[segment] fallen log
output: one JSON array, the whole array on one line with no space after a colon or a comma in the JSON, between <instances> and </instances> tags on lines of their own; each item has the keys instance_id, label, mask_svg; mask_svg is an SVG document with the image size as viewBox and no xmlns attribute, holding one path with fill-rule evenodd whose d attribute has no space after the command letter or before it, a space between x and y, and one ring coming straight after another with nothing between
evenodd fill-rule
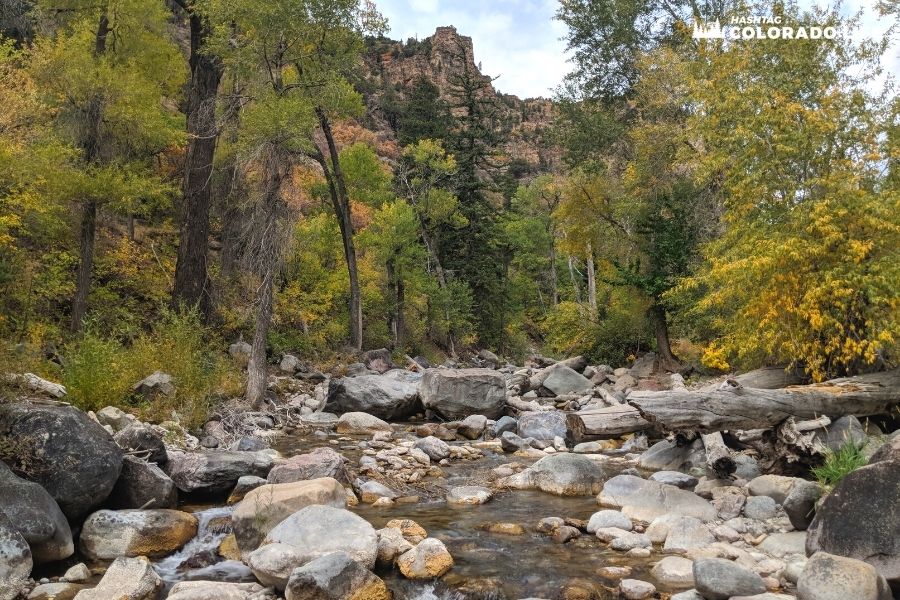
<instances>
[{"instance_id":1,"label":"fallen log","mask_svg":"<svg viewBox=\"0 0 900 600\"><path fill-rule=\"evenodd\" d=\"M651 424L641 416L638 410L628 405L618 405L601 408L589 409L567 414L567 421L568 428L574 440L578 442L587 440L619 437L624 434L642 431L650 428Z\"/></svg>"},{"instance_id":2,"label":"fallen log","mask_svg":"<svg viewBox=\"0 0 900 600\"><path fill-rule=\"evenodd\" d=\"M706 451L707 461L706 459L707 468L712 472L720 479L727 479L736 469L736 464L729 449L726 445L720 432L714 432L701 436Z\"/></svg>"},{"instance_id":3,"label":"fallen log","mask_svg":"<svg viewBox=\"0 0 900 600\"><path fill-rule=\"evenodd\" d=\"M694 430L705 432L770 428L793 416L796 420L812 420L824 416L834 418L846 415L865 416L886 414L900 402L900 368L889 371L854 377L834 379L821 383L777 389L746 388L732 379L713 390L653 392L637 391L628 394L627 403L638 410L643 418L664 430Z\"/></svg>"}]
</instances>

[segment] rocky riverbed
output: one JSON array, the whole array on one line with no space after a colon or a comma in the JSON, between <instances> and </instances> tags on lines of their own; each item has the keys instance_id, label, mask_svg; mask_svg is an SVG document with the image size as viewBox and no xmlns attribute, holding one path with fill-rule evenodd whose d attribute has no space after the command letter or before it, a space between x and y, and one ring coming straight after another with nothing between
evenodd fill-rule
<instances>
[{"instance_id":1,"label":"rocky riverbed","mask_svg":"<svg viewBox=\"0 0 900 600\"><path fill-rule=\"evenodd\" d=\"M0 599L150 600L379 599L706 599L890 600L900 581L900 434L890 431L893 420L844 417L808 434L812 443L837 448L851 440L871 458L829 491L809 479L777 473L734 431L724 437L735 470L725 477L710 470L709 452L700 438L670 434L642 425L627 434L585 436L572 416L626 405L630 392L684 387L680 376L661 373L650 354L627 369L613 369L576 358L561 362L542 360L518 369L485 352L476 368L395 368L386 352L374 352L340 376L324 376L287 357L270 380L272 403L265 411L251 412L237 401L224 404L196 436L172 422L151 425L110 406L94 414L35 396L0 407L1 447L8 466L0 462ZM157 373L146 390L178 384Z\"/></svg>"}]
</instances>

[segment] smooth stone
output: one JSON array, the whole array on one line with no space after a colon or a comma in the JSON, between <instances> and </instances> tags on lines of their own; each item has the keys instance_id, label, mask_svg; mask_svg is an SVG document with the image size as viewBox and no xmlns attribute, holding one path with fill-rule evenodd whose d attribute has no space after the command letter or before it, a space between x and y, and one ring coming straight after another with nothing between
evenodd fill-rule
<instances>
[{"instance_id":1,"label":"smooth stone","mask_svg":"<svg viewBox=\"0 0 900 600\"><path fill-rule=\"evenodd\" d=\"M515 418L505 415L496 420L492 428L493 437L498 437L507 432L515 432L517 429L517 422Z\"/></svg>"},{"instance_id":2,"label":"smooth stone","mask_svg":"<svg viewBox=\"0 0 900 600\"><path fill-rule=\"evenodd\" d=\"M0 461L0 511L9 519L9 523L19 532L30 548L32 562L37 564L66 559L74 553L74 543L69 523L53 497L39 485L21 478L14 474L4 463Z\"/></svg>"},{"instance_id":3,"label":"smooth stone","mask_svg":"<svg viewBox=\"0 0 900 600\"><path fill-rule=\"evenodd\" d=\"M766 520L774 517L777 511L777 505L774 499L768 496L751 496L746 499L743 509L744 515L748 518L759 520Z\"/></svg>"},{"instance_id":4,"label":"smooth stone","mask_svg":"<svg viewBox=\"0 0 900 600\"><path fill-rule=\"evenodd\" d=\"M480 438L483 434L487 426L487 418L483 415L470 415L461 421L457 430L458 433L469 440L474 440Z\"/></svg>"},{"instance_id":5,"label":"smooth stone","mask_svg":"<svg viewBox=\"0 0 900 600\"><path fill-rule=\"evenodd\" d=\"M799 479L798 478L776 475L762 475L748 482L747 488L751 496L767 496L773 499L778 504L783 504L792 489Z\"/></svg>"},{"instance_id":6,"label":"smooth stone","mask_svg":"<svg viewBox=\"0 0 900 600\"><path fill-rule=\"evenodd\" d=\"M600 528L616 528L627 531L632 530L633 524L631 520L620 512L613 510L601 510L591 515L586 528L588 533L595 533Z\"/></svg>"},{"instance_id":7,"label":"smooth stone","mask_svg":"<svg viewBox=\"0 0 900 600\"><path fill-rule=\"evenodd\" d=\"M399 529L391 527L386 527L377 531L378 540L377 563L383 565L392 565L397 557L409 550L413 547L413 544L406 540Z\"/></svg>"},{"instance_id":8,"label":"smooth stone","mask_svg":"<svg viewBox=\"0 0 900 600\"><path fill-rule=\"evenodd\" d=\"M657 471L650 476L649 480L677 487L681 489L693 490L699 481L696 477L677 471Z\"/></svg>"},{"instance_id":9,"label":"smooth stone","mask_svg":"<svg viewBox=\"0 0 900 600\"><path fill-rule=\"evenodd\" d=\"M137 557L124 557L116 558L109 567L96 587L82 590L75 596L75 600L155 600L163 586L163 582L153 568L149 560L143 556Z\"/></svg>"},{"instance_id":10,"label":"smooth stone","mask_svg":"<svg viewBox=\"0 0 900 600\"><path fill-rule=\"evenodd\" d=\"M267 483L272 484L279 484L324 478L333 478L340 481L346 481L345 460L341 454L328 447L314 448L311 452L294 456L283 462L274 466L267 475Z\"/></svg>"},{"instance_id":11,"label":"smooth stone","mask_svg":"<svg viewBox=\"0 0 900 600\"><path fill-rule=\"evenodd\" d=\"M169 452L169 460L163 468L181 492L191 493L224 494L232 490L241 476L250 475L265 477L272 468L273 458L265 451L250 452L230 451L204 451L187 453L177 452Z\"/></svg>"},{"instance_id":12,"label":"smooth stone","mask_svg":"<svg viewBox=\"0 0 900 600\"><path fill-rule=\"evenodd\" d=\"M286 586L286 600L391 600L392 596L384 581L345 552L331 552L295 569L291 574Z\"/></svg>"},{"instance_id":13,"label":"smooth stone","mask_svg":"<svg viewBox=\"0 0 900 600\"><path fill-rule=\"evenodd\" d=\"M693 566L693 561L679 556L667 556L658 562L651 570L651 575L664 586L673 589L685 589L694 587Z\"/></svg>"},{"instance_id":14,"label":"smooth stone","mask_svg":"<svg viewBox=\"0 0 900 600\"><path fill-rule=\"evenodd\" d=\"M643 521L649 522L659 516L671 513L698 518L703 521L710 521L716 518L716 510L710 503L691 492L631 475L619 475L607 481L597 499L601 505L621 509L626 516Z\"/></svg>"},{"instance_id":15,"label":"smooth stone","mask_svg":"<svg viewBox=\"0 0 900 600\"><path fill-rule=\"evenodd\" d=\"M627 600L643 600L652 597L656 592L656 588L652 584L640 580L630 579L622 579L619 584L619 589L621 596Z\"/></svg>"},{"instance_id":16,"label":"smooth stone","mask_svg":"<svg viewBox=\"0 0 900 600\"><path fill-rule=\"evenodd\" d=\"M174 585L165 600L274 600L274 595L270 588L266 588L255 582L238 583L211 581L181 581Z\"/></svg>"},{"instance_id":17,"label":"smooth stone","mask_svg":"<svg viewBox=\"0 0 900 600\"><path fill-rule=\"evenodd\" d=\"M887 583L872 565L856 559L833 555L823 552L816 552L808 561L797 582L798 600L805 600L886 600L891 600L892 594Z\"/></svg>"},{"instance_id":18,"label":"smooth stone","mask_svg":"<svg viewBox=\"0 0 900 600\"><path fill-rule=\"evenodd\" d=\"M459 486L450 489L446 497L446 501L450 504L465 505L472 505L483 504L487 502L493 497L493 493L489 489L478 486Z\"/></svg>"},{"instance_id":19,"label":"smooth stone","mask_svg":"<svg viewBox=\"0 0 900 600\"><path fill-rule=\"evenodd\" d=\"M798 530L806 530L811 524L815 514L816 506L823 493L821 486L814 482L798 481L793 488L783 503L783 507L793 527Z\"/></svg>"},{"instance_id":20,"label":"smooth stone","mask_svg":"<svg viewBox=\"0 0 900 600\"><path fill-rule=\"evenodd\" d=\"M518 429L517 434L523 438L532 438L542 441L553 441L555 437L565 438L568 432L568 428L566 418L566 412L555 411L535 412L527 412L521 415L518 420Z\"/></svg>"},{"instance_id":21,"label":"smooth stone","mask_svg":"<svg viewBox=\"0 0 900 600\"><path fill-rule=\"evenodd\" d=\"M704 548L715 542L715 538L703 522L693 517L682 516L671 522L663 548L665 552L686 553L690 551Z\"/></svg>"},{"instance_id":22,"label":"smooth stone","mask_svg":"<svg viewBox=\"0 0 900 600\"><path fill-rule=\"evenodd\" d=\"M627 551L636 548L648 548L652 546L652 543L650 539L646 534L630 532L617 538L610 542L610 548L614 550L623 551Z\"/></svg>"},{"instance_id":23,"label":"smooth stone","mask_svg":"<svg viewBox=\"0 0 900 600\"><path fill-rule=\"evenodd\" d=\"M726 600L732 596L761 594L767 591L762 578L757 574L729 560L717 558L695 560L693 567L693 574L697 591L708 600Z\"/></svg>"},{"instance_id":24,"label":"smooth stone","mask_svg":"<svg viewBox=\"0 0 900 600\"><path fill-rule=\"evenodd\" d=\"M595 494L602 488L606 475L602 467L590 459L580 455L566 453L552 455L542 458L526 469L518 473L500 480L499 485L514 489L535 489L561 496L581 496Z\"/></svg>"},{"instance_id":25,"label":"smooth stone","mask_svg":"<svg viewBox=\"0 0 900 600\"><path fill-rule=\"evenodd\" d=\"M110 560L120 557L133 557L144 556L154 558L161 557L175 552L196 536L198 528L198 520L194 515L181 511L169 509L152 509L148 510L126 509L124 510L102 510L92 513L83 524L80 536L80 549L84 556L92 560Z\"/></svg>"},{"instance_id":26,"label":"smooth stone","mask_svg":"<svg viewBox=\"0 0 900 600\"><path fill-rule=\"evenodd\" d=\"M109 505L115 508L128 509L139 509L176 508L178 500L178 491L172 479L157 465L126 454L123 458L122 468L118 479L109 497Z\"/></svg>"},{"instance_id":27,"label":"smooth stone","mask_svg":"<svg viewBox=\"0 0 900 600\"><path fill-rule=\"evenodd\" d=\"M397 560L397 564L403 576L409 579L430 579L441 576L451 569L454 563L453 559L446 547L441 541L435 538L426 538L420 542L413 548L401 555Z\"/></svg>"},{"instance_id":28,"label":"smooth stone","mask_svg":"<svg viewBox=\"0 0 900 600\"><path fill-rule=\"evenodd\" d=\"M776 533L771 534L759 544L758 548L766 553L779 558L793 554L804 554L807 539L806 532L800 531L792 531L794 532Z\"/></svg>"},{"instance_id":29,"label":"smooth stone","mask_svg":"<svg viewBox=\"0 0 900 600\"><path fill-rule=\"evenodd\" d=\"M227 500L227 504L237 504L251 491L267 483L266 479L261 477L250 475L245 476L241 476L237 481Z\"/></svg>"},{"instance_id":30,"label":"smooth stone","mask_svg":"<svg viewBox=\"0 0 900 600\"><path fill-rule=\"evenodd\" d=\"M668 440L659 441L640 455L639 466L643 469L657 471L671 470L676 471L687 471L696 466L705 465L705 452L702 441L698 440L689 445L679 446Z\"/></svg>"},{"instance_id":31,"label":"smooth stone","mask_svg":"<svg viewBox=\"0 0 900 600\"><path fill-rule=\"evenodd\" d=\"M335 431L340 434L354 434L361 435L372 434L378 432L391 432L392 428L390 424L374 415L363 412L346 412L339 417L335 427Z\"/></svg>"}]
</instances>

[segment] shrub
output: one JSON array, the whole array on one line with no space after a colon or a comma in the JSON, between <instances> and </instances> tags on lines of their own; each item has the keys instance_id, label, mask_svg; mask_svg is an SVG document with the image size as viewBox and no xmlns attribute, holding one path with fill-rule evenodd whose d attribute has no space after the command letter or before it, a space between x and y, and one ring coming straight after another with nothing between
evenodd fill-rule
<instances>
[{"instance_id":1,"label":"shrub","mask_svg":"<svg viewBox=\"0 0 900 600\"><path fill-rule=\"evenodd\" d=\"M864 454L861 446L851 441L847 441L836 451L827 451L824 463L820 466L812 469L812 473L823 487L830 490L837 485L845 476L866 464L868 459Z\"/></svg>"},{"instance_id":2,"label":"shrub","mask_svg":"<svg viewBox=\"0 0 900 600\"><path fill-rule=\"evenodd\" d=\"M131 386L135 381L127 352L117 340L101 338L95 323L91 323L86 326L85 332L82 338L67 345L64 349L65 362L62 381L68 391L68 401L85 411L98 410L108 405L121 406L127 398Z\"/></svg>"}]
</instances>

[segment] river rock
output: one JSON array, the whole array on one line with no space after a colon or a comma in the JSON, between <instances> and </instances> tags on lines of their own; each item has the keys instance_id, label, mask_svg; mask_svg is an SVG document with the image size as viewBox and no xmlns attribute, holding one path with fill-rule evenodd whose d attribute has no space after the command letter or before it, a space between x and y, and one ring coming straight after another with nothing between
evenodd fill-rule
<instances>
[{"instance_id":1,"label":"river rock","mask_svg":"<svg viewBox=\"0 0 900 600\"><path fill-rule=\"evenodd\" d=\"M450 445L434 436L429 436L416 440L414 447L422 451L428 456L430 460L438 462L450 456Z\"/></svg>"},{"instance_id":2,"label":"river rock","mask_svg":"<svg viewBox=\"0 0 900 600\"><path fill-rule=\"evenodd\" d=\"M834 421L827 427L816 432L816 436L827 448L833 452L839 451L844 445L849 443L860 447L866 444L868 437L865 430L855 415L847 415Z\"/></svg>"},{"instance_id":3,"label":"river rock","mask_svg":"<svg viewBox=\"0 0 900 600\"><path fill-rule=\"evenodd\" d=\"M745 501L743 512L746 517L758 520L767 520L774 517L777 511L777 504L773 498L766 496L750 496Z\"/></svg>"},{"instance_id":4,"label":"river rock","mask_svg":"<svg viewBox=\"0 0 900 600\"><path fill-rule=\"evenodd\" d=\"M246 475L239 478L236 483L227 500L227 504L237 504L252 490L267 484L267 479L252 475Z\"/></svg>"},{"instance_id":5,"label":"river rock","mask_svg":"<svg viewBox=\"0 0 900 600\"><path fill-rule=\"evenodd\" d=\"M470 415L461 421L457 431L459 434L468 439L473 440L480 438L483 434L487 425L487 418L483 415Z\"/></svg>"},{"instance_id":6,"label":"river rock","mask_svg":"<svg viewBox=\"0 0 900 600\"><path fill-rule=\"evenodd\" d=\"M693 490L698 483L697 477L676 471L665 471L658 471L650 475L650 480L688 490Z\"/></svg>"},{"instance_id":7,"label":"river rock","mask_svg":"<svg viewBox=\"0 0 900 600\"><path fill-rule=\"evenodd\" d=\"M805 532L799 531L789 531L791 532L774 533L770 534L759 544L758 548L762 551L772 556L780 558L791 555L803 555L806 540L806 536Z\"/></svg>"},{"instance_id":8,"label":"river rock","mask_svg":"<svg viewBox=\"0 0 900 600\"><path fill-rule=\"evenodd\" d=\"M170 397L175 395L176 389L172 376L161 371L156 371L133 385L133 392L147 400L149 400L158 395L162 395Z\"/></svg>"},{"instance_id":9,"label":"river rock","mask_svg":"<svg viewBox=\"0 0 900 600\"><path fill-rule=\"evenodd\" d=\"M286 600L391 600L392 595L383 581L345 552L333 552L315 559L293 571L287 583Z\"/></svg>"},{"instance_id":10,"label":"river rock","mask_svg":"<svg viewBox=\"0 0 900 600\"><path fill-rule=\"evenodd\" d=\"M444 575L452 567L454 562L452 557L442 542L435 538L426 538L414 547L400 556L397 560L397 564L403 576L409 579L430 579Z\"/></svg>"},{"instance_id":11,"label":"river rock","mask_svg":"<svg viewBox=\"0 0 900 600\"><path fill-rule=\"evenodd\" d=\"M395 367L389 350L384 347L379 349L366 351L362 356L363 363L367 368L380 374L384 374Z\"/></svg>"},{"instance_id":12,"label":"river rock","mask_svg":"<svg viewBox=\"0 0 900 600\"><path fill-rule=\"evenodd\" d=\"M889 436L885 441L872 455L869 460L869 464L873 464L879 462L891 460L900 461L900 429Z\"/></svg>"},{"instance_id":13,"label":"river rock","mask_svg":"<svg viewBox=\"0 0 900 600\"><path fill-rule=\"evenodd\" d=\"M339 417L336 426L336 432L340 434L353 434L364 435L373 434L377 432L391 432L392 429L390 424L375 416L364 412L346 412Z\"/></svg>"},{"instance_id":14,"label":"river rock","mask_svg":"<svg viewBox=\"0 0 900 600\"><path fill-rule=\"evenodd\" d=\"M132 423L114 435L114 440L124 451L134 454L140 454L146 461L159 464L166 463L168 457L164 443L161 437L148 426L142 423Z\"/></svg>"},{"instance_id":15,"label":"river rock","mask_svg":"<svg viewBox=\"0 0 900 600\"><path fill-rule=\"evenodd\" d=\"M343 456L329 447L319 447L307 453L294 456L272 468L268 473L267 482L271 484L279 484L330 477L342 481L347 481L344 464L345 460Z\"/></svg>"},{"instance_id":16,"label":"river rock","mask_svg":"<svg viewBox=\"0 0 900 600\"><path fill-rule=\"evenodd\" d=\"M74 554L74 544L69 524L56 502L40 485L18 477L2 462L0 462L0 513L4 514L29 545L32 559L37 564L61 560Z\"/></svg>"},{"instance_id":17,"label":"river rock","mask_svg":"<svg viewBox=\"0 0 900 600\"><path fill-rule=\"evenodd\" d=\"M893 596L885 580L872 565L862 561L817 551L807 562L797 582L798 600L884 600L890 600Z\"/></svg>"},{"instance_id":18,"label":"river rock","mask_svg":"<svg viewBox=\"0 0 900 600\"><path fill-rule=\"evenodd\" d=\"M91 589L80 590L74 600L155 600L159 592L163 587L163 582L154 570L149 560L143 556L137 557L119 557L114 560L97 586Z\"/></svg>"},{"instance_id":19,"label":"river rock","mask_svg":"<svg viewBox=\"0 0 900 600\"><path fill-rule=\"evenodd\" d=\"M543 381L543 387L550 391L557 396L569 394L578 394L589 391L593 388L593 383L588 379L574 370L565 365L557 364L550 368L550 372Z\"/></svg>"},{"instance_id":20,"label":"river rock","mask_svg":"<svg viewBox=\"0 0 900 600\"><path fill-rule=\"evenodd\" d=\"M6 516L4 512L0 511L0 600L13 600L26 585L33 566L33 561L31 551L27 542Z\"/></svg>"},{"instance_id":21,"label":"river rock","mask_svg":"<svg viewBox=\"0 0 900 600\"><path fill-rule=\"evenodd\" d=\"M409 519L393 519L387 522L386 527L398 529L404 538L413 544L417 544L427 538L427 532L423 527L413 520Z\"/></svg>"},{"instance_id":22,"label":"river rock","mask_svg":"<svg viewBox=\"0 0 900 600\"><path fill-rule=\"evenodd\" d=\"M419 408L419 382L379 375L360 375L355 377L334 378L330 380L324 410L332 413L363 412L388 421L402 420L416 413Z\"/></svg>"},{"instance_id":23,"label":"river rock","mask_svg":"<svg viewBox=\"0 0 900 600\"><path fill-rule=\"evenodd\" d=\"M562 496L581 496L595 494L600 490L607 475L601 466L585 456L572 454L554 454L541 459L523 471L500 480L498 484L514 489L535 489Z\"/></svg>"},{"instance_id":24,"label":"river rock","mask_svg":"<svg viewBox=\"0 0 900 600\"><path fill-rule=\"evenodd\" d=\"M526 450L531 447L529 441L522 438L512 431L504 431L499 439L501 445L501 449L505 452L515 452L523 450Z\"/></svg>"},{"instance_id":25,"label":"river rock","mask_svg":"<svg viewBox=\"0 0 900 600\"><path fill-rule=\"evenodd\" d=\"M662 515L673 513L678 515L695 517L705 522L716 519L716 510L710 503L691 492L631 475L619 475L607 481L598 497L598 501L601 505L620 509L628 517L649 522Z\"/></svg>"},{"instance_id":26,"label":"river rock","mask_svg":"<svg viewBox=\"0 0 900 600\"><path fill-rule=\"evenodd\" d=\"M382 499L392 500L398 498L400 494L386 485L374 480L362 482L358 485L357 490L360 500L365 504L374 504L380 501L385 502Z\"/></svg>"},{"instance_id":27,"label":"river rock","mask_svg":"<svg viewBox=\"0 0 900 600\"><path fill-rule=\"evenodd\" d=\"M689 559L678 556L667 556L658 562L651 570L651 575L660 583L666 587L673 589L680 589L682 590L694 587L693 566L693 562Z\"/></svg>"},{"instance_id":28,"label":"river rock","mask_svg":"<svg viewBox=\"0 0 900 600\"><path fill-rule=\"evenodd\" d=\"M270 589L265 588L258 583L235 583L212 581L181 581L174 585L165 600L272 600L275 596Z\"/></svg>"},{"instance_id":29,"label":"river rock","mask_svg":"<svg viewBox=\"0 0 900 600\"><path fill-rule=\"evenodd\" d=\"M42 486L57 503L65 516L73 523L106 500L116 483L122 464L122 451L103 427L75 407L54 404L23 402L0 406L0 436L18 440L19 456L12 457L18 464L32 464L28 479Z\"/></svg>"},{"instance_id":30,"label":"river rock","mask_svg":"<svg viewBox=\"0 0 900 600\"><path fill-rule=\"evenodd\" d=\"M483 504L489 501L493 496L492 492L486 488L478 486L459 486L450 489L446 497L447 504L466 505L474 505Z\"/></svg>"},{"instance_id":31,"label":"river rock","mask_svg":"<svg viewBox=\"0 0 900 600\"><path fill-rule=\"evenodd\" d=\"M517 421L512 417L505 415L497 419L492 428L492 433L494 437L499 437L506 432L515 432L517 429Z\"/></svg>"},{"instance_id":32,"label":"river rock","mask_svg":"<svg viewBox=\"0 0 900 600\"><path fill-rule=\"evenodd\" d=\"M197 534L198 521L196 517L188 513L169 509L155 509L151 510L101 510L91 514L83 524L80 536L80 549L87 558L94 560L109 560L123 556L132 557L137 556L160 557L171 553L181 548Z\"/></svg>"},{"instance_id":33,"label":"river rock","mask_svg":"<svg viewBox=\"0 0 900 600\"><path fill-rule=\"evenodd\" d=\"M246 475L266 476L272 468L273 461L271 456L265 452L216 451L188 452L171 452L164 469L180 491L188 493L198 492L212 494L223 494L231 491L240 477Z\"/></svg>"},{"instance_id":34,"label":"river rock","mask_svg":"<svg viewBox=\"0 0 900 600\"><path fill-rule=\"evenodd\" d=\"M692 467L704 465L706 460L704 447L701 440L697 440L690 445L680 446L667 440L662 440L652 446L642 454L639 460L639 466L643 469L655 471L689 471Z\"/></svg>"},{"instance_id":35,"label":"river rock","mask_svg":"<svg viewBox=\"0 0 900 600\"><path fill-rule=\"evenodd\" d=\"M258 548L265 537L272 529L297 511L312 505L324 505L343 509L346 505L346 493L342 485L334 478L320 478L311 480L280 484L263 485L248 492L232 513L232 528L241 552L248 553Z\"/></svg>"},{"instance_id":36,"label":"river rock","mask_svg":"<svg viewBox=\"0 0 900 600\"><path fill-rule=\"evenodd\" d=\"M619 591L622 597L626 600L643 600L652 597L656 592L655 586L648 582L634 579L622 579L619 584Z\"/></svg>"},{"instance_id":37,"label":"river rock","mask_svg":"<svg viewBox=\"0 0 900 600\"><path fill-rule=\"evenodd\" d=\"M108 426L115 432L121 431L130 425L138 422L137 418L131 414L127 413L116 407L108 406L96 412L97 421L103 426Z\"/></svg>"},{"instance_id":38,"label":"river rock","mask_svg":"<svg viewBox=\"0 0 900 600\"><path fill-rule=\"evenodd\" d=\"M164 508L173 508L177 505L178 495L177 489L174 483L163 470L155 464L146 462L133 456L126 455L123 459L122 468L120 475L109 498L109 505L115 508L128 509L145 508L149 509Z\"/></svg>"},{"instance_id":39,"label":"river rock","mask_svg":"<svg viewBox=\"0 0 900 600\"><path fill-rule=\"evenodd\" d=\"M613 510L602 510L594 513L590 518L586 527L587 533L594 533L601 528L615 528L627 531L631 531L633 527L632 521L620 512Z\"/></svg>"},{"instance_id":40,"label":"river rock","mask_svg":"<svg viewBox=\"0 0 900 600\"><path fill-rule=\"evenodd\" d=\"M693 565L693 575L696 588L705 599L712 600L726 600L734 596L750 596L766 592L765 584L759 575L729 560L716 558L696 560Z\"/></svg>"},{"instance_id":41,"label":"river rock","mask_svg":"<svg viewBox=\"0 0 900 600\"><path fill-rule=\"evenodd\" d=\"M377 535L374 528L363 518L345 509L322 505L310 505L296 512L274 527L265 538L261 547L247 555L247 563L262 583L284 589L292 570L330 552L343 551L369 569L374 566L377 554Z\"/></svg>"},{"instance_id":42,"label":"river rock","mask_svg":"<svg viewBox=\"0 0 900 600\"><path fill-rule=\"evenodd\" d=\"M491 419L496 419L500 417L506 402L506 387L504 378L499 372L489 369L475 368L473 369L428 369L423 376L419 391L422 402L425 407L446 419L455 420L462 419L470 415L479 414Z\"/></svg>"},{"instance_id":43,"label":"river rock","mask_svg":"<svg viewBox=\"0 0 900 600\"><path fill-rule=\"evenodd\" d=\"M66 581L73 582L78 582L87 581L91 578L92 574L89 568L83 563L78 563L66 570L63 577Z\"/></svg>"},{"instance_id":44,"label":"river rock","mask_svg":"<svg viewBox=\"0 0 900 600\"><path fill-rule=\"evenodd\" d=\"M27 596L27 600L73 600L79 591L91 587L87 585L69 582L58 582L37 585Z\"/></svg>"},{"instance_id":45,"label":"river rock","mask_svg":"<svg viewBox=\"0 0 900 600\"><path fill-rule=\"evenodd\" d=\"M767 496L771 498L778 504L783 504L796 483L804 480L792 477L777 475L762 475L748 482L747 488L751 496Z\"/></svg>"},{"instance_id":46,"label":"river rock","mask_svg":"<svg viewBox=\"0 0 900 600\"><path fill-rule=\"evenodd\" d=\"M862 560L870 564L893 585L900 585L900 488L900 461L882 461L858 469L846 475L820 505L808 530L805 549L808 556L821 552Z\"/></svg>"},{"instance_id":47,"label":"river rock","mask_svg":"<svg viewBox=\"0 0 900 600\"><path fill-rule=\"evenodd\" d=\"M378 540L377 563L381 565L392 565L397 557L409 550L413 547L413 544L404 538L402 533L399 529L391 527L386 527L377 531Z\"/></svg>"},{"instance_id":48,"label":"river rock","mask_svg":"<svg viewBox=\"0 0 900 600\"><path fill-rule=\"evenodd\" d=\"M614 539L610 542L610 548L619 551L629 551L638 548L649 548L653 545L650 539L646 534L629 532Z\"/></svg>"},{"instance_id":49,"label":"river rock","mask_svg":"<svg viewBox=\"0 0 900 600\"><path fill-rule=\"evenodd\" d=\"M552 442L555 437L566 438L568 431L565 412L555 411L537 412L528 412L521 415L518 421L518 435L523 438L533 438L537 440Z\"/></svg>"},{"instance_id":50,"label":"river rock","mask_svg":"<svg viewBox=\"0 0 900 600\"><path fill-rule=\"evenodd\" d=\"M698 518L687 516L680 516L670 522L663 549L667 552L683 554L691 551L705 548L717 541L706 525Z\"/></svg>"}]
</instances>

